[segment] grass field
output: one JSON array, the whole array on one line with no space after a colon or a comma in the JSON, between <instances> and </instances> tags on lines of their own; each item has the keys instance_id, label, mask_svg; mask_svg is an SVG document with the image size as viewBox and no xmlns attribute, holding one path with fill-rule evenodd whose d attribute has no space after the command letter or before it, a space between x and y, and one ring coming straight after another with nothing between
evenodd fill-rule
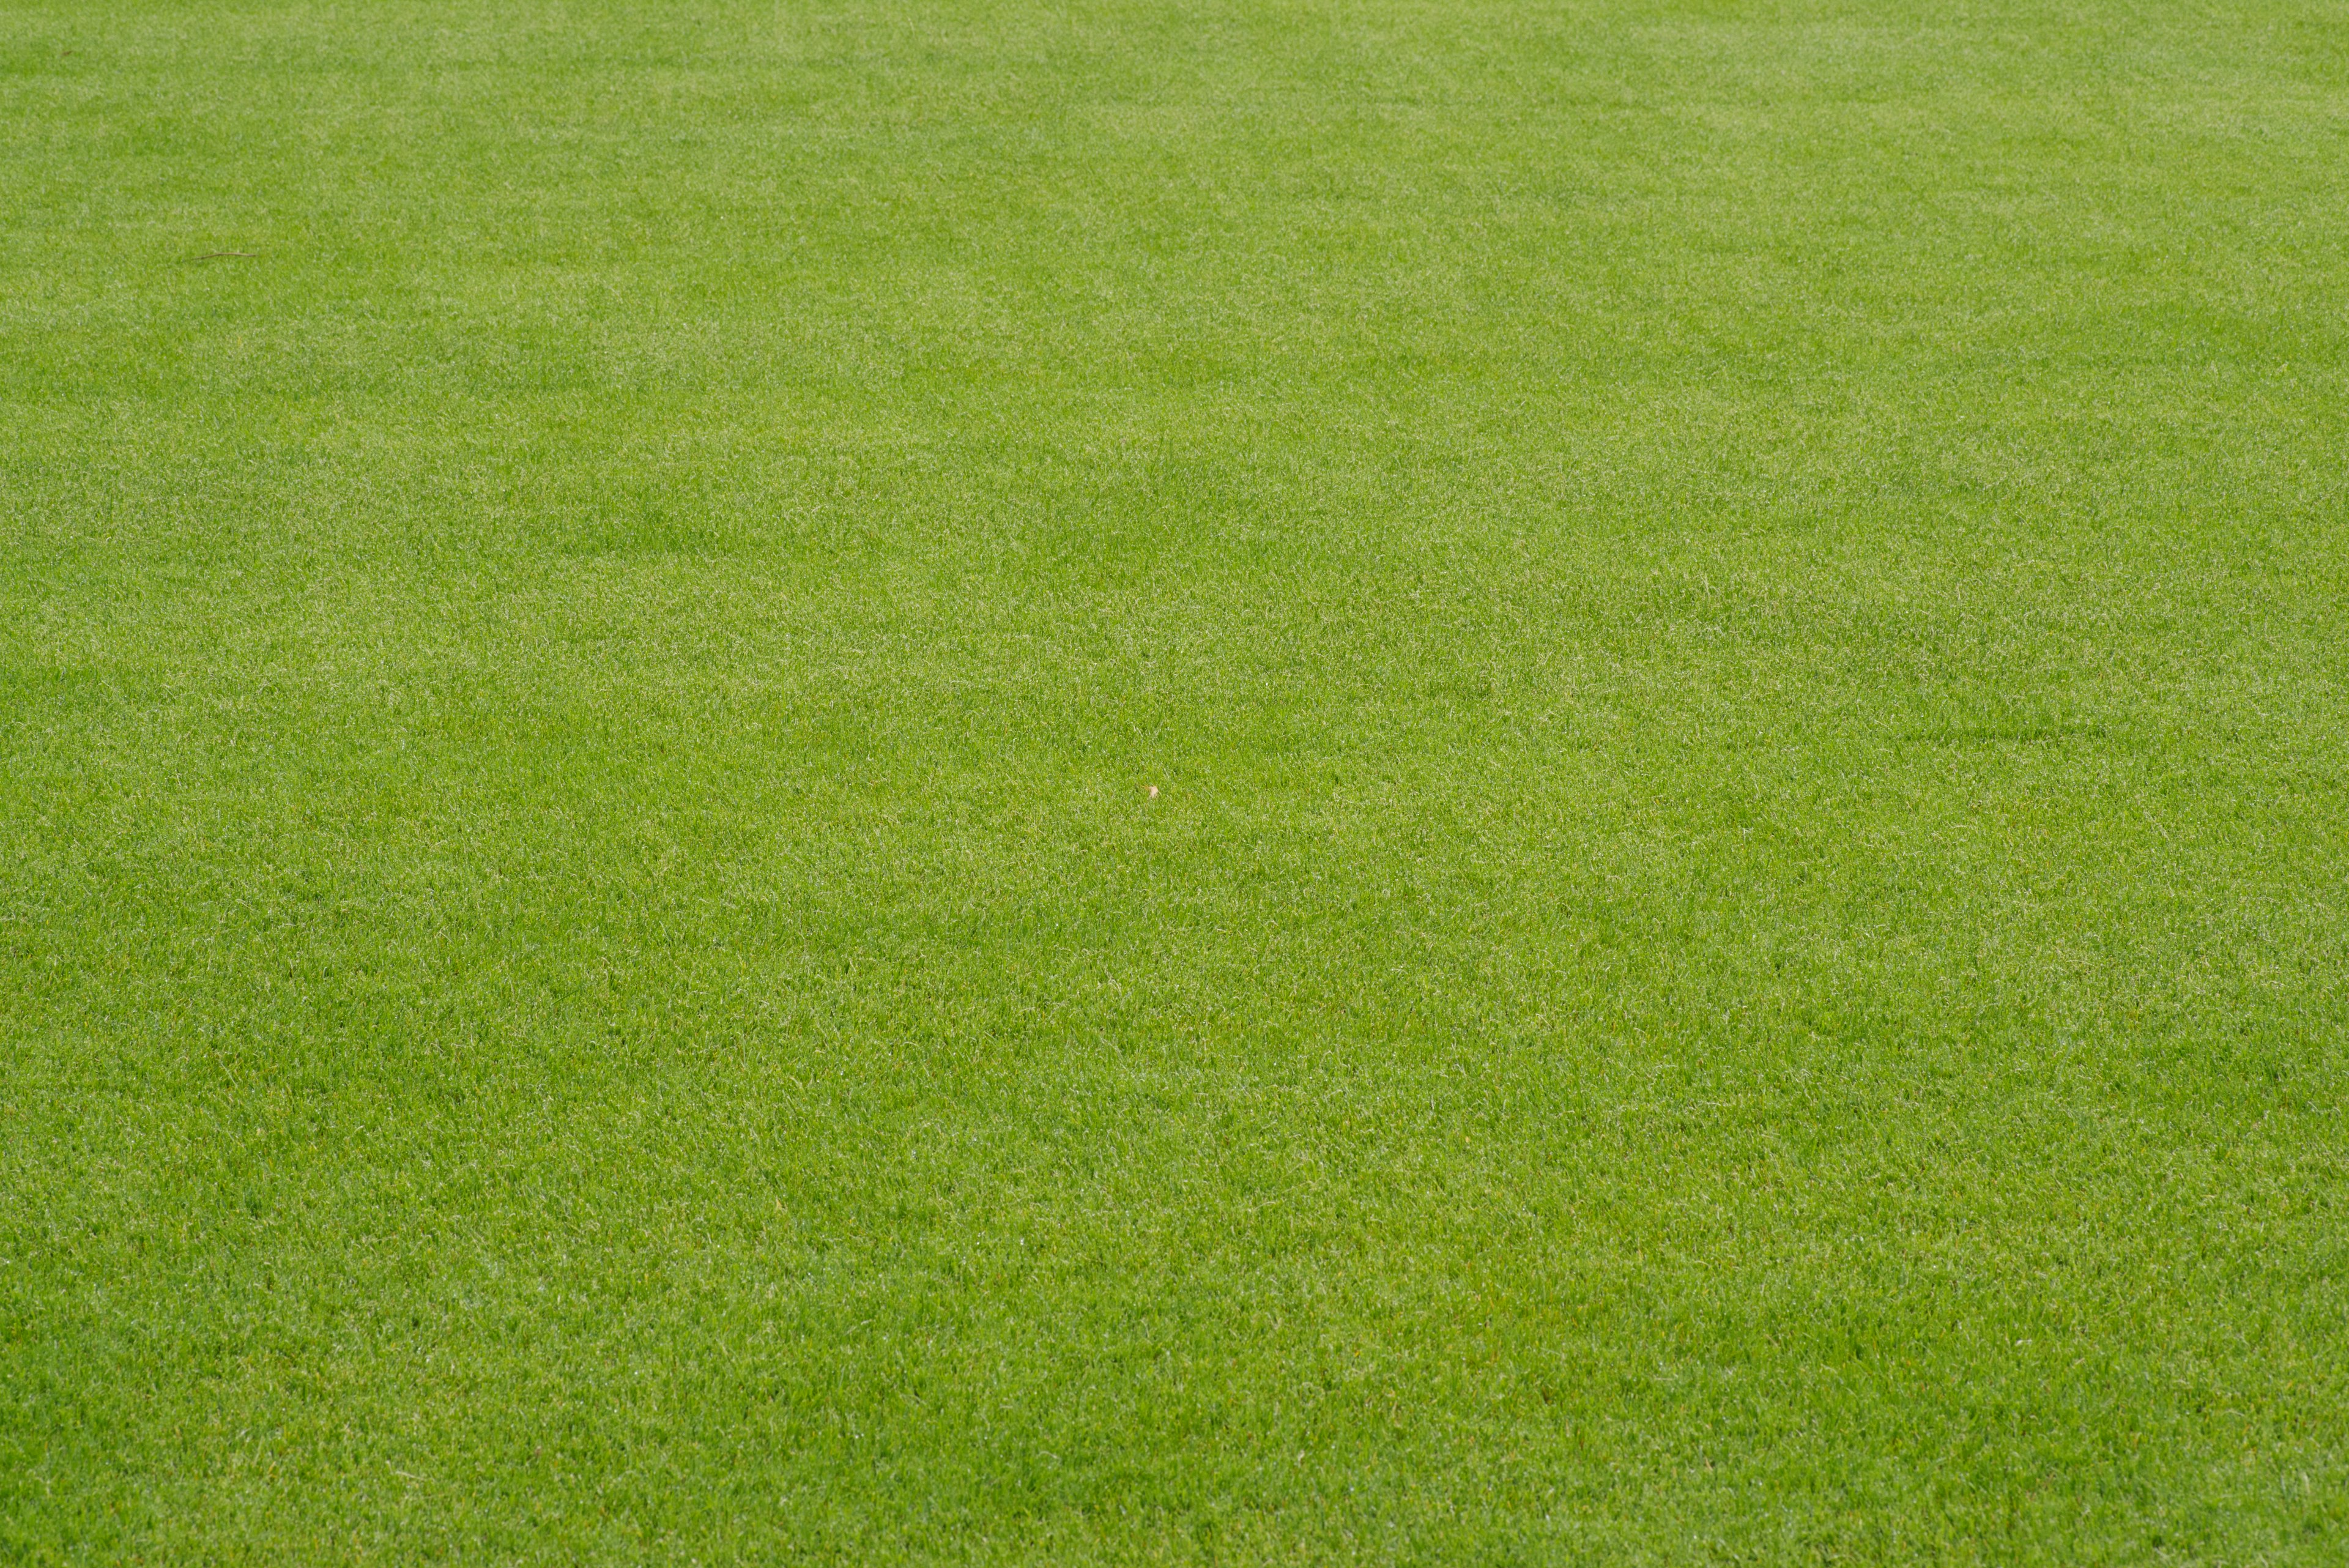
<instances>
[{"instance_id":1,"label":"grass field","mask_svg":"<svg viewBox=\"0 0 2349 1568\"><path fill-rule=\"evenodd\" d=\"M0 1558L11 1563L2341 1563L2349 1544L2349 20L2337 0L1133 3L0 3Z\"/></svg>"}]
</instances>

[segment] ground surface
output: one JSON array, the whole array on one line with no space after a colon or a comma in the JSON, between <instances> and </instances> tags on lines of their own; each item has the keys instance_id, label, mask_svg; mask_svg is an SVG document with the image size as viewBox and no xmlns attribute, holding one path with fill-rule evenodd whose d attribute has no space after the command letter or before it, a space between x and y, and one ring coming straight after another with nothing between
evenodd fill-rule
<instances>
[{"instance_id":1,"label":"ground surface","mask_svg":"<svg viewBox=\"0 0 2349 1568\"><path fill-rule=\"evenodd\" d=\"M22 5L0 17L0 1548L8 1562L2340 1563L2349 1552L2349 27L2333 4L1636 4Z\"/></svg>"}]
</instances>

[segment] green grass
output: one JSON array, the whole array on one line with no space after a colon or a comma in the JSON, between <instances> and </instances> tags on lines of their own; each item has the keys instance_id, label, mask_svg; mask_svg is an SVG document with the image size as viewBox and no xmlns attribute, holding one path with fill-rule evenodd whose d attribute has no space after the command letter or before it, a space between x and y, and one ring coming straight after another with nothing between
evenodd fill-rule
<instances>
[{"instance_id":1,"label":"green grass","mask_svg":"<svg viewBox=\"0 0 2349 1568\"><path fill-rule=\"evenodd\" d=\"M2349 1542L2349 32L2334 0L1489 3L134 4L0 4L0 1552L8 1563L2341 1563Z\"/></svg>"}]
</instances>

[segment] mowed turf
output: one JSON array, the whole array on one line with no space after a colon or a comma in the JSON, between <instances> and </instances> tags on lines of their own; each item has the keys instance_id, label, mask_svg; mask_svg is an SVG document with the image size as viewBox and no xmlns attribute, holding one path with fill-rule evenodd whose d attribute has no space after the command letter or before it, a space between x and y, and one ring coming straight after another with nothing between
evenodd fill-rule
<instances>
[{"instance_id":1,"label":"mowed turf","mask_svg":"<svg viewBox=\"0 0 2349 1568\"><path fill-rule=\"evenodd\" d=\"M2349 1527L2349 25L2329 2L1661 3L7 4L0 55L0 1559L34 1563L2342 1563Z\"/></svg>"}]
</instances>

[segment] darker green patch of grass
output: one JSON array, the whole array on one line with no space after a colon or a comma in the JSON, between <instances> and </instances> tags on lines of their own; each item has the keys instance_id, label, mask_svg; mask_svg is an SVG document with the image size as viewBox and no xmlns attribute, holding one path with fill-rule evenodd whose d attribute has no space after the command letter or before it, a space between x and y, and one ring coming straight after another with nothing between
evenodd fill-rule
<instances>
[{"instance_id":1,"label":"darker green patch of grass","mask_svg":"<svg viewBox=\"0 0 2349 1568\"><path fill-rule=\"evenodd\" d=\"M1951 747L1978 747L2009 745L2033 745L2074 741L2106 739L2107 732L2103 725L2078 723L1951 725L1909 732L1899 737L1904 743Z\"/></svg>"}]
</instances>

